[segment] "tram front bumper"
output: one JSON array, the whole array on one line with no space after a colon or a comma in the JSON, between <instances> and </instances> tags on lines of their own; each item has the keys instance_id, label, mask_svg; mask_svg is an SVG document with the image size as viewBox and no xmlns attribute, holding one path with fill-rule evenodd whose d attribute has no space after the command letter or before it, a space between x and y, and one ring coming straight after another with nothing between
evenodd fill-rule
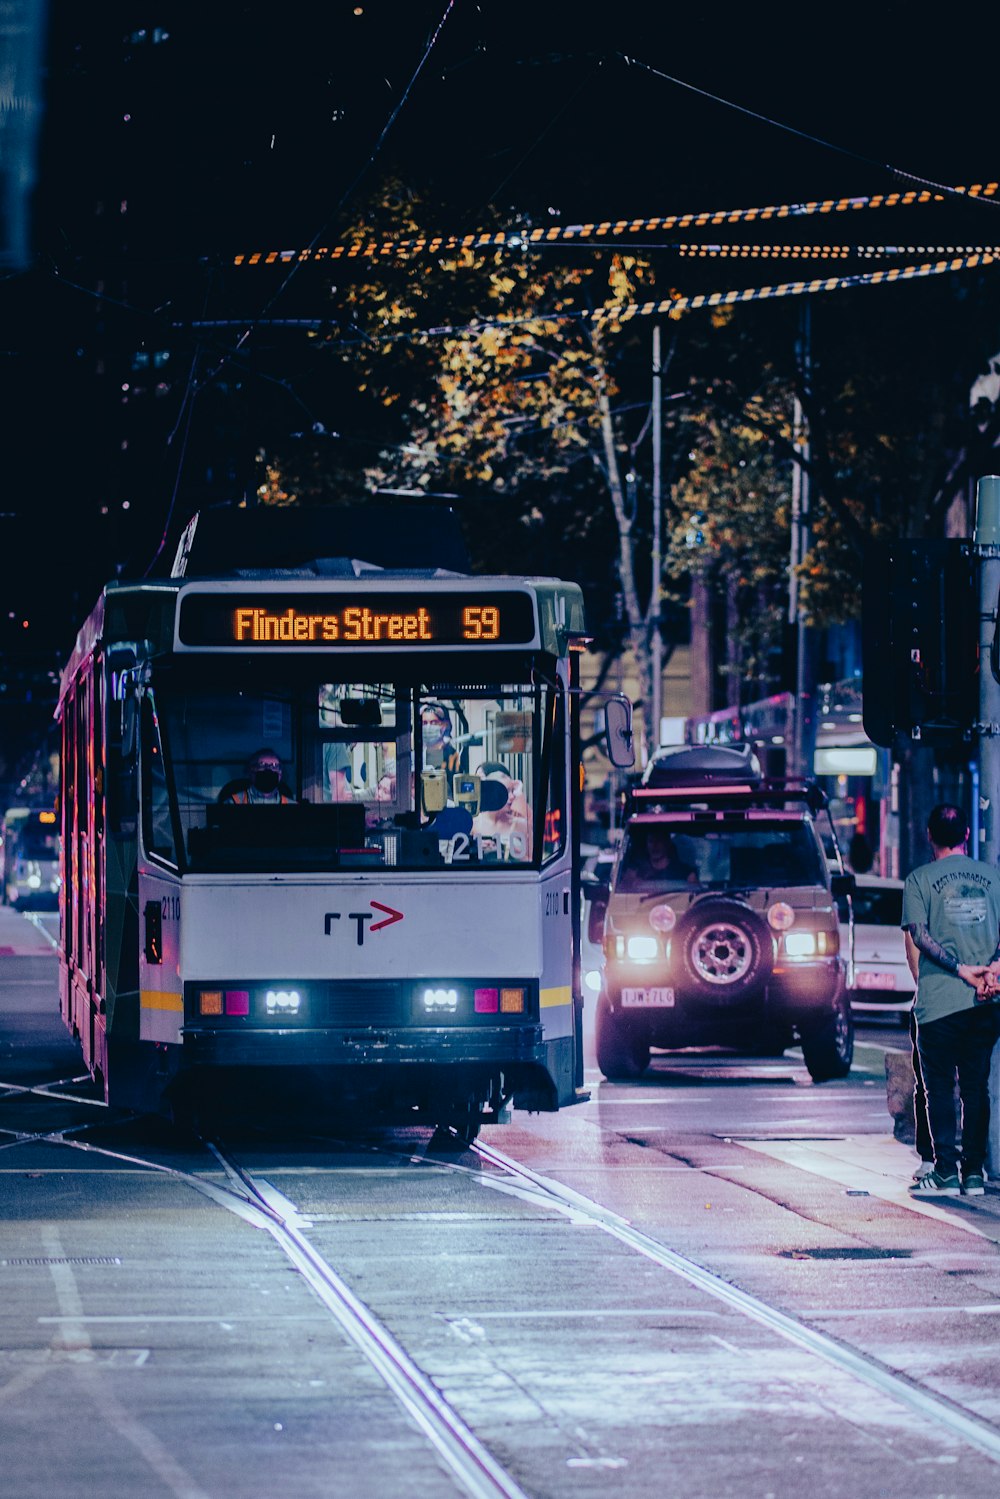
<instances>
[{"instance_id":1,"label":"tram front bumper","mask_svg":"<svg viewBox=\"0 0 1000 1499\"><path fill-rule=\"evenodd\" d=\"M194 1067L302 1066L311 1067L345 1067L367 1065L485 1064L502 1067L514 1064L545 1064L546 1052L540 1025L521 1023L504 1027L460 1026L407 1028L352 1027L348 1028L257 1027L238 1030L186 1025L182 1036L184 1063Z\"/></svg>"}]
</instances>

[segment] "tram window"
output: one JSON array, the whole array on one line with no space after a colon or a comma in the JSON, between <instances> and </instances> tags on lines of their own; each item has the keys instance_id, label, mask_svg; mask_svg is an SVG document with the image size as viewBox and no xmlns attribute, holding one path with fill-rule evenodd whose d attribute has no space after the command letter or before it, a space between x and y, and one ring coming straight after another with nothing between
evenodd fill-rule
<instances>
[{"instance_id":1,"label":"tram window","mask_svg":"<svg viewBox=\"0 0 1000 1499\"><path fill-rule=\"evenodd\" d=\"M514 684L476 689L450 690L441 684L423 690L419 704L420 748L421 823L432 836L436 833L445 858L455 862L522 864L533 861L535 811L540 801L538 725L544 721L541 709L542 690Z\"/></svg>"},{"instance_id":2,"label":"tram window","mask_svg":"<svg viewBox=\"0 0 1000 1499\"><path fill-rule=\"evenodd\" d=\"M165 770L163 752L154 707L149 698L143 700L141 726L143 840L146 852L176 865L178 861L173 832L170 803Z\"/></svg>"}]
</instances>

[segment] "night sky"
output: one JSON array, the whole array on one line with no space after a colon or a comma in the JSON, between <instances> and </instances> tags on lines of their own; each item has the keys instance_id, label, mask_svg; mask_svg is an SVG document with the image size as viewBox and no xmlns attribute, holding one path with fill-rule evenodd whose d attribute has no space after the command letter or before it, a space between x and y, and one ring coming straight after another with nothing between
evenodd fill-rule
<instances>
[{"instance_id":1,"label":"night sky","mask_svg":"<svg viewBox=\"0 0 1000 1499\"><path fill-rule=\"evenodd\" d=\"M297 360L293 340L252 328L257 316L322 316L331 273L307 267L294 275L233 268L237 253L335 242L381 176L391 170L439 205L442 233L474 230L491 202L538 226L885 192L907 186L888 167L950 185L988 181L1000 174L995 105L996 7L985 3L931 14L893 3L831 7L525 4L502 0L368 0L363 4L80 4L50 0L42 91L43 114L29 264L1 280L5 480L0 527L5 589L0 614L0 670L8 680L8 707L0 706L0 754L17 755L39 720L37 674L62 659L105 577L142 574L197 506L240 496L261 434L295 420L268 388ZM801 239L927 245L1000 243L1000 201L813 219L793 230ZM792 278L786 267L686 263L673 274L679 288L703 290ZM189 377L195 354L218 390L191 401ZM235 325L193 334L194 319Z\"/></svg>"}]
</instances>

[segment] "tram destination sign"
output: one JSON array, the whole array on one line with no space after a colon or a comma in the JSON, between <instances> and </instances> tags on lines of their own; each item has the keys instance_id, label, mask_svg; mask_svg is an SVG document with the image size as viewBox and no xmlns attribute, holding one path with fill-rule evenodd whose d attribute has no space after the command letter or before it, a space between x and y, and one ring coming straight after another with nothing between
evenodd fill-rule
<instances>
[{"instance_id":1,"label":"tram destination sign","mask_svg":"<svg viewBox=\"0 0 1000 1499\"><path fill-rule=\"evenodd\" d=\"M264 650L413 649L472 646L521 646L535 643L536 627L532 596L524 591L379 591L368 588L361 592L184 591L180 597L176 639L180 648Z\"/></svg>"}]
</instances>

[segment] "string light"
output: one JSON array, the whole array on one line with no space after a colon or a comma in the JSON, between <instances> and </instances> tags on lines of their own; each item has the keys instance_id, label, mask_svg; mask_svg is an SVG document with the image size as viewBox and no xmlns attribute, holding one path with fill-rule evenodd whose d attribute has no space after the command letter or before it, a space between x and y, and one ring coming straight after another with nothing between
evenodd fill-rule
<instances>
[{"instance_id":1,"label":"string light","mask_svg":"<svg viewBox=\"0 0 1000 1499\"><path fill-rule=\"evenodd\" d=\"M420 236L398 239L359 239L333 246L311 246L301 249L242 252L233 257L235 267L373 258L511 248L520 249L565 242L595 240L677 229L700 228L849 212L865 209L903 207L948 201L947 195L926 189L904 191L759 207L612 220L514 230L475 231L459 235ZM1000 182L953 187L952 192L973 198L994 196L1000 189Z\"/></svg>"}]
</instances>

